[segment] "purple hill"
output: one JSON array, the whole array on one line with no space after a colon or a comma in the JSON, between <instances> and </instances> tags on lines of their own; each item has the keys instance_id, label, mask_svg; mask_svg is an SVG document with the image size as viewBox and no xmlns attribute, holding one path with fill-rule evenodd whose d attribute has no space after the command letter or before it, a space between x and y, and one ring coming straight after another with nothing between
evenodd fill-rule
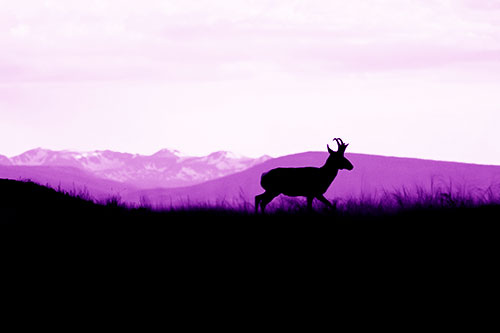
<instances>
[{"instance_id":1,"label":"purple hill","mask_svg":"<svg viewBox=\"0 0 500 333\"><path fill-rule=\"evenodd\" d=\"M489 188L498 190L500 182L500 166L493 166L417 159L346 153L346 157L353 163L354 167L352 171L341 170L325 195L328 199L360 197L364 196L374 197L387 191L391 192L405 188L411 191L420 188L426 191L433 191L438 189L469 192L474 191L483 191ZM243 171L193 186L168 189L158 188L129 192L125 199L132 202L144 201L154 205L160 205L167 206L171 205L204 203L211 204L224 202L231 204L245 201L253 204L253 197L263 191L260 185L260 177L262 173L276 167L322 166L328 156L326 152L306 152L272 159Z\"/></svg>"}]
</instances>

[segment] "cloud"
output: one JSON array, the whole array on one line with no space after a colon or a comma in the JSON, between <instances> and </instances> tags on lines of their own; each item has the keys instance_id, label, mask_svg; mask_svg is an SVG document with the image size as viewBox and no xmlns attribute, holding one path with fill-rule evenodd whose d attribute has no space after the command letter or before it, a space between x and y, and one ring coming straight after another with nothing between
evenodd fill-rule
<instances>
[{"instance_id":1,"label":"cloud","mask_svg":"<svg viewBox=\"0 0 500 333\"><path fill-rule=\"evenodd\" d=\"M250 77L254 75L287 73L294 76L309 75L335 75L336 73L430 68L461 63L496 62L500 45L500 32L497 28L498 16L485 9L497 7L495 1L423 1L402 0L368 1L241 1L155 1L96 1L48 0L38 2L20 0L9 2L0 8L0 44L4 52L0 57L0 69L3 81L167 80L219 80Z\"/></svg>"},{"instance_id":2,"label":"cloud","mask_svg":"<svg viewBox=\"0 0 500 333\"><path fill-rule=\"evenodd\" d=\"M484 10L488 11L493 10L500 10L500 1L496 0L463 0L462 3L465 7L477 10Z\"/></svg>"}]
</instances>

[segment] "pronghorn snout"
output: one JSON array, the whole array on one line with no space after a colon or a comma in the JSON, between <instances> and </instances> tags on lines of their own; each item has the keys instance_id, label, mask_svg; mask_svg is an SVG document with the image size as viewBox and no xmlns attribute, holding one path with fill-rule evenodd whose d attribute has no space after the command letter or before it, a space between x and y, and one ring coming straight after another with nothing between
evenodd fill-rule
<instances>
[{"instance_id":1,"label":"pronghorn snout","mask_svg":"<svg viewBox=\"0 0 500 333\"><path fill-rule=\"evenodd\" d=\"M354 168L352 164L349 165L344 167L344 169L348 170L349 171L353 170L353 168Z\"/></svg>"},{"instance_id":2,"label":"pronghorn snout","mask_svg":"<svg viewBox=\"0 0 500 333\"><path fill-rule=\"evenodd\" d=\"M353 170L353 168L354 168L352 164L348 159L344 158L343 165L342 169L345 169L349 171Z\"/></svg>"}]
</instances>

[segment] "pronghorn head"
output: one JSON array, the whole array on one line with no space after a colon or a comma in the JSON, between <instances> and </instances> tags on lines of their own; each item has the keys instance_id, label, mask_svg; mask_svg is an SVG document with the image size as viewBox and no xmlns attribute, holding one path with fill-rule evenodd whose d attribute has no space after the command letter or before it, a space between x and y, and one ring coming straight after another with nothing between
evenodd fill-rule
<instances>
[{"instance_id":1,"label":"pronghorn head","mask_svg":"<svg viewBox=\"0 0 500 333\"><path fill-rule=\"evenodd\" d=\"M352 170L353 166L351 162L346 158L344 157L344 153L348 145L343 143L343 142L340 138L336 138L332 140L337 142L338 148L336 152L331 149L327 144L327 150L328 148L329 155L328 159L326 163L327 166L336 169L343 169Z\"/></svg>"}]
</instances>

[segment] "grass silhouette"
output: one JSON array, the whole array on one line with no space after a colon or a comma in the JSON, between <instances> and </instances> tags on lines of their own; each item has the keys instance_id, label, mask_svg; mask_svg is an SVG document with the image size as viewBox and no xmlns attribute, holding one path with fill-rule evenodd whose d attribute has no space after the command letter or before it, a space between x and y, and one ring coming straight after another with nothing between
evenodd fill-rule
<instances>
[{"instance_id":1,"label":"grass silhouette","mask_svg":"<svg viewBox=\"0 0 500 333\"><path fill-rule=\"evenodd\" d=\"M465 219L469 222L473 220L490 220L500 212L500 191L498 187L492 186L485 190L465 191L459 187L435 188L431 192L420 188L412 189L404 188L375 195L352 198L337 198L334 202L335 209L327 208L317 202L313 213L307 210L305 200L282 197L269 206L269 212L265 214L255 214L253 205L243 200L231 202L223 200L214 205L199 203L189 203L174 207L152 205L144 197L138 205L122 203L120 196L113 196L103 201L95 201L86 190L65 192L40 185L30 181L20 181L0 179L0 222L5 223L18 222L34 224L39 223L63 223L67 224L79 222L90 223L104 222L109 224L114 223L154 221L159 222L193 220L204 223L241 220L254 221L288 220L293 221L328 221L341 223L350 221L365 222L377 221L396 222L408 221L417 219L422 223L459 223Z\"/></svg>"}]
</instances>

